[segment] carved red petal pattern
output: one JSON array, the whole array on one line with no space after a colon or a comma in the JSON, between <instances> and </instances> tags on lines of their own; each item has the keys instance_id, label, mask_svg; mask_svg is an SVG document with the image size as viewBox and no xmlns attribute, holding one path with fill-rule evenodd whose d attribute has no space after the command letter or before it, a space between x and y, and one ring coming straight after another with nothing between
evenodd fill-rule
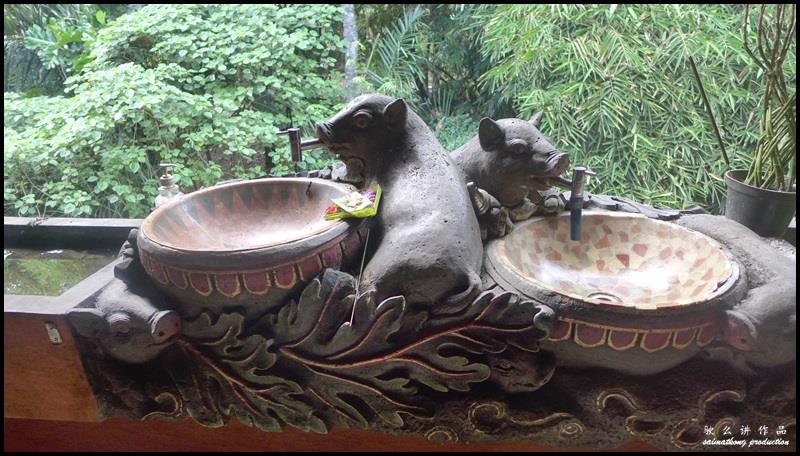
<instances>
[{"instance_id":1,"label":"carved red petal pattern","mask_svg":"<svg viewBox=\"0 0 800 456\"><path fill-rule=\"evenodd\" d=\"M169 267L165 267L167 275L170 281L176 286L184 290L188 285L188 283L185 275L182 271Z\"/></svg>"},{"instance_id":2,"label":"carved red petal pattern","mask_svg":"<svg viewBox=\"0 0 800 456\"><path fill-rule=\"evenodd\" d=\"M575 323L575 340L579 345L591 347L602 345L604 343L605 329L585 324Z\"/></svg>"},{"instance_id":3,"label":"carved red petal pattern","mask_svg":"<svg viewBox=\"0 0 800 456\"><path fill-rule=\"evenodd\" d=\"M301 276L301 280L307 281L311 279L317 275L322 269L320 258L316 255L310 257L303 260L298 264Z\"/></svg>"},{"instance_id":4,"label":"carved red petal pattern","mask_svg":"<svg viewBox=\"0 0 800 456\"><path fill-rule=\"evenodd\" d=\"M644 333L642 341L642 348L648 351L655 351L660 350L667 347L669 344L671 336L671 333Z\"/></svg>"},{"instance_id":5,"label":"carved red petal pattern","mask_svg":"<svg viewBox=\"0 0 800 456\"><path fill-rule=\"evenodd\" d=\"M324 266L338 269L341 265L341 251L337 245L333 247L326 250L322 253L322 258Z\"/></svg>"},{"instance_id":6,"label":"carved red petal pattern","mask_svg":"<svg viewBox=\"0 0 800 456\"><path fill-rule=\"evenodd\" d=\"M698 334L696 340L697 345L701 347L707 345L713 341L714 337L714 328L712 324L708 325L703 327L698 331Z\"/></svg>"},{"instance_id":7,"label":"carved red petal pattern","mask_svg":"<svg viewBox=\"0 0 800 456\"><path fill-rule=\"evenodd\" d=\"M570 333L571 325L569 322L558 320L554 325L549 337L550 340L564 340L568 338Z\"/></svg>"},{"instance_id":8,"label":"carved red petal pattern","mask_svg":"<svg viewBox=\"0 0 800 456\"><path fill-rule=\"evenodd\" d=\"M153 278L159 282L165 285L169 283L166 273L164 271L162 264L156 261L151 259L150 263L151 267L150 271Z\"/></svg>"},{"instance_id":9,"label":"carved red petal pattern","mask_svg":"<svg viewBox=\"0 0 800 456\"><path fill-rule=\"evenodd\" d=\"M609 334L608 339L609 345L613 348L617 350L625 350L635 345L636 338L638 333L634 331L628 331L612 330Z\"/></svg>"},{"instance_id":10,"label":"carved red petal pattern","mask_svg":"<svg viewBox=\"0 0 800 456\"><path fill-rule=\"evenodd\" d=\"M226 296L233 297L239 294L240 290L240 286L237 274L215 274L215 280L218 291Z\"/></svg>"},{"instance_id":11,"label":"carved red petal pattern","mask_svg":"<svg viewBox=\"0 0 800 456\"><path fill-rule=\"evenodd\" d=\"M270 284L267 271L262 271L260 272L255 272L243 273L243 281L245 286L248 291L254 294L263 294L268 291Z\"/></svg>"},{"instance_id":12,"label":"carved red petal pattern","mask_svg":"<svg viewBox=\"0 0 800 456\"><path fill-rule=\"evenodd\" d=\"M212 290L209 278L207 274L201 273L189 273L189 281L192 286L194 290L201 294L206 296L210 294Z\"/></svg>"},{"instance_id":13,"label":"carved red petal pattern","mask_svg":"<svg viewBox=\"0 0 800 456\"><path fill-rule=\"evenodd\" d=\"M275 284L277 287L284 289L292 288L295 284L297 279L296 277L294 265L285 265L274 270Z\"/></svg>"},{"instance_id":14,"label":"carved red petal pattern","mask_svg":"<svg viewBox=\"0 0 800 456\"><path fill-rule=\"evenodd\" d=\"M677 348L683 348L689 345L694 340L694 336L696 332L696 328L691 328L675 332L674 341L673 345Z\"/></svg>"}]
</instances>

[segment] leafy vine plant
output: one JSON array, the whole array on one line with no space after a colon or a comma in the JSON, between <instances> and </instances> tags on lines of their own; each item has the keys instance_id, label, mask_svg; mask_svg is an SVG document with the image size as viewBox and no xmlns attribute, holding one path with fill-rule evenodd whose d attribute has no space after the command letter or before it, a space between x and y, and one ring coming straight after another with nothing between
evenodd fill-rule
<instances>
[{"instance_id":1,"label":"leafy vine plant","mask_svg":"<svg viewBox=\"0 0 800 456\"><path fill-rule=\"evenodd\" d=\"M789 49L795 38L796 22L796 5L776 4L770 17L767 13L768 5L760 5L758 9L755 46L750 45L748 31L750 20L750 5L745 6L743 25L743 47L764 74L764 91L761 107L760 134L755 155L746 179L748 184L785 191L791 191L795 183L796 175L796 93L789 93L783 67Z\"/></svg>"}]
</instances>

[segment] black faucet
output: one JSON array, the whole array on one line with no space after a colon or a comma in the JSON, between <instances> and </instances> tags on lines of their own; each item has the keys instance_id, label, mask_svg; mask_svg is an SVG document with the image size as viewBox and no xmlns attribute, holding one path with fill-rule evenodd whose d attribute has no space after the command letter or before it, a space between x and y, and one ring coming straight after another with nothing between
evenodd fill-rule
<instances>
[{"instance_id":1,"label":"black faucet","mask_svg":"<svg viewBox=\"0 0 800 456\"><path fill-rule=\"evenodd\" d=\"M574 167L573 176L571 184L571 192L569 204L570 208L570 240L577 241L581 239L581 220L583 203L584 183L584 179L586 175L595 177L596 173L584 167Z\"/></svg>"}]
</instances>

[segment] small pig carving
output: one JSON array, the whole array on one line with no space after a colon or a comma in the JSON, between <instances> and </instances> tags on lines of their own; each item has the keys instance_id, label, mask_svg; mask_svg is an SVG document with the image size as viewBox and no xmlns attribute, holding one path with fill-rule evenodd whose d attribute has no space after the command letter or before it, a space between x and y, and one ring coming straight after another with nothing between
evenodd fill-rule
<instances>
[{"instance_id":1,"label":"small pig carving","mask_svg":"<svg viewBox=\"0 0 800 456\"><path fill-rule=\"evenodd\" d=\"M751 290L746 298L733 309L725 312L726 317L721 337L724 342L739 350L747 363L754 366L769 367L788 363L796 360L796 281L775 281Z\"/></svg>"},{"instance_id":2,"label":"small pig carving","mask_svg":"<svg viewBox=\"0 0 800 456\"><path fill-rule=\"evenodd\" d=\"M556 358L552 353L545 351L532 352L509 345L504 352L489 355L489 360L488 364L491 370L490 380L503 391L510 394L534 392L549 382L556 369Z\"/></svg>"},{"instance_id":3,"label":"small pig carving","mask_svg":"<svg viewBox=\"0 0 800 456\"><path fill-rule=\"evenodd\" d=\"M176 312L169 310L159 310L164 308L164 302L161 295L152 284L135 256L136 247L131 247L131 236L135 242L136 230L132 230L128 243L123 247L122 252L126 259L115 267L115 277L98 295L93 308L75 308L70 310L67 315L68 320L78 333L85 337L96 340L106 354L118 360L129 363L143 363L151 360L160 354L163 349L172 344L181 331L181 319Z\"/></svg>"},{"instance_id":4,"label":"small pig carving","mask_svg":"<svg viewBox=\"0 0 800 456\"><path fill-rule=\"evenodd\" d=\"M430 312L445 314L459 311L465 302L480 290L480 271L482 260L482 245L477 221L461 174L422 119L408 108L404 100L373 94L358 96L331 119L317 126L317 136L329 150L340 157L350 167L357 162L359 170L348 170L349 175L360 174L365 185L379 184L384 192L377 215L371 223L368 256L361 280L361 292L374 292L375 299L382 300L395 295L404 295L408 304L430 306L435 303Z\"/></svg>"},{"instance_id":5,"label":"small pig carving","mask_svg":"<svg viewBox=\"0 0 800 456\"><path fill-rule=\"evenodd\" d=\"M547 186L543 184L547 177L557 177L569 167L569 159L567 155L557 150L539 130L542 115L540 111L529 121L518 119L503 119L495 121L489 118L483 118L479 124L478 135L452 153L452 157L467 179L496 198L503 207L508 208L512 220L517 221L523 220L531 216L537 207L528 199L529 191L546 190Z\"/></svg>"}]
</instances>

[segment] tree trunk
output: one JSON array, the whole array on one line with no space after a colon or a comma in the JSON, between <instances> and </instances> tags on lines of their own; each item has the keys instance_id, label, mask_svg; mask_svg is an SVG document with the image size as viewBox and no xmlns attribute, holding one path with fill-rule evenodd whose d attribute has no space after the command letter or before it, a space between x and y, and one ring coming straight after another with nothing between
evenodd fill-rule
<instances>
[{"instance_id":1,"label":"tree trunk","mask_svg":"<svg viewBox=\"0 0 800 456\"><path fill-rule=\"evenodd\" d=\"M343 31L344 39L347 44L347 50L345 56L345 90L346 100L349 101L357 95L357 90L353 82L356 71L358 34L355 9L353 4L343 4L344 15L343 20Z\"/></svg>"}]
</instances>

